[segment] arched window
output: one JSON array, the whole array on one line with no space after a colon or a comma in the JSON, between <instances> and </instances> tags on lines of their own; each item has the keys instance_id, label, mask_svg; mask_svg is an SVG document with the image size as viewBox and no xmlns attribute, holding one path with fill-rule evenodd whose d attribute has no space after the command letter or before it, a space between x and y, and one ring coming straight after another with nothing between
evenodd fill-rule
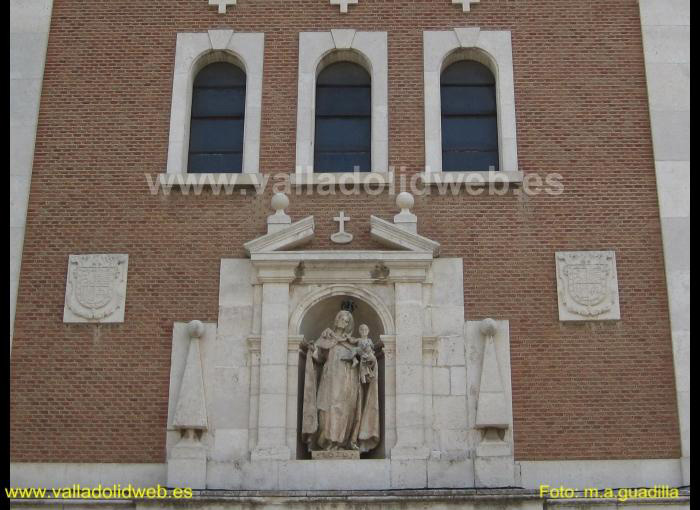
<instances>
[{"instance_id":1,"label":"arched window","mask_svg":"<svg viewBox=\"0 0 700 510\"><path fill-rule=\"evenodd\" d=\"M362 66L349 62L339 62L328 66L318 75L316 89L316 107L314 157L314 172L353 172L357 167L361 171L371 171L371 76Z\"/></svg>"},{"instance_id":2,"label":"arched window","mask_svg":"<svg viewBox=\"0 0 700 510\"><path fill-rule=\"evenodd\" d=\"M441 79L442 149L442 171L476 171L499 170L499 155L496 92L494 75L486 66L474 61L459 61L450 65L442 72Z\"/></svg>"},{"instance_id":3,"label":"arched window","mask_svg":"<svg viewBox=\"0 0 700 510\"><path fill-rule=\"evenodd\" d=\"M217 62L208 65L199 72L194 80L191 111L190 138L188 165L188 173L240 173L242 169L243 142L246 86L246 75L238 66L225 62Z\"/></svg>"}]
</instances>

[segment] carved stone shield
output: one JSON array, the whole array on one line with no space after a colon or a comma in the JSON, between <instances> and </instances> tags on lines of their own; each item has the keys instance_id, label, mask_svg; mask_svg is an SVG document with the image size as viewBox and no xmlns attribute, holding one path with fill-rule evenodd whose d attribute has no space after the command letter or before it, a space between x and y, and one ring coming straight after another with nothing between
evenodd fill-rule
<instances>
[{"instance_id":1,"label":"carved stone shield","mask_svg":"<svg viewBox=\"0 0 700 510\"><path fill-rule=\"evenodd\" d=\"M559 298L559 310L560 320L619 320L619 304L617 298L617 278L614 252L558 252L556 256L557 282Z\"/></svg>"},{"instance_id":2,"label":"carved stone shield","mask_svg":"<svg viewBox=\"0 0 700 510\"><path fill-rule=\"evenodd\" d=\"M64 314L64 322L123 322L123 311L128 255L98 254L96 255L71 255L69 263L69 270L66 301L67 310ZM107 319L121 308L121 319L111 320ZM72 315L77 320L65 320Z\"/></svg>"},{"instance_id":3,"label":"carved stone shield","mask_svg":"<svg viewBox=\"0 0 700 510\"><path fill-rule=\"evenodd\" d=\"M104 307L112 301L115 291L115 287L114 283L118 276L118 267L114 266L92 267L83 267L79 266L76 270L76 276L77 282L75 296L79 303L86 308L95 310Z\"/></svg>"},{"instance_id":4,"label":"carved stone shield","mask_svg":"<svg viewBox=\"0 0 700 510\"><path fill-rule=\"evenodd\" d=\"M586 306L593 306L599 304L605 299L607 291L608 269L606 266L599 264L586 265L566 266L565 273L568 280L568 286L571 298L580 304Z\"/></svg>"}]
</instances>

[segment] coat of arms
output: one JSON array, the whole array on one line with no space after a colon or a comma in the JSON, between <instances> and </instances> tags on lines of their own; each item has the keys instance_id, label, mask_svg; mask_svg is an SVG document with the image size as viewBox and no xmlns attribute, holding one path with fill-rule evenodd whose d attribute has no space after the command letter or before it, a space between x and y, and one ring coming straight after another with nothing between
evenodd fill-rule
<instances>
[{"instance_id":1,"label":"coat of arms","mask_svg":"<svg viewBox=\"0 0 700 510\"><path fill-rule=\"evenodd\" d=\"M619 319L619 305L617 297L617 280L615 258L614 252L557 252L556 257L557 279L560 320L614 320Z\"/></svg>"},{"instance_id":2,"label":"coat of arms","mask_svg":"<svg viewBox=\"0 0 700 510\"><path fill-rule=\"evenodd\" d=\"M64 322L123 322L128 255L116 254L96 254L94 255L71 255L69 261L68 277L66 295L66 305L64 313Z\"/></svg>"}]
</instances>

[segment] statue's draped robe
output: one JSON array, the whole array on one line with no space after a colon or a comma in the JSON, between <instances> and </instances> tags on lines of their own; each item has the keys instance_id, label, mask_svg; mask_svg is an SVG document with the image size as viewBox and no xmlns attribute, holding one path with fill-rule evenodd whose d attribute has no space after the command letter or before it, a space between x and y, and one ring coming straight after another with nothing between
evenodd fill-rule
<instances>
[{"instance_id":1,"label":"statue's draped robe","mask_svg":"<svg viewBox=\"0 0 700 510\"><path fill-rule=\"evenodd\" d=\"M312 450L329 449L333 446L346 449L353 443L357 444L361 452L369 451L379 445L380 437L378 393L378 382L376 377L366 384L360 382L359 364L353 367L351 363L340 359L352 353L357 341L349 336L341 335L328 331L315 342L316 350L308 350L305 368L305 377L302 428L302 439ZM319 380L317 368L323 363Z\"/></svg>"}]
</instances>

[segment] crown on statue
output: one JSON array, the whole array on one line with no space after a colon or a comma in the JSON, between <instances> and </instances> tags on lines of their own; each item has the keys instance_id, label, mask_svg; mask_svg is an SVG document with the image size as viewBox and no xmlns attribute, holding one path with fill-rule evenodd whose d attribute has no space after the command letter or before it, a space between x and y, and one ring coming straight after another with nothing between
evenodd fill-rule
<instances>
[{"instance_id":1,"label":"crown on statue","mask_svg":"<svg viewBox=\"0 0 700 510\"><path fill-rule=\"evenodd\" d=\"M350 300L346 300L341 302L341 310L346 311L353 313L356 307L354 301Z\"/></svg>"}]
</instances>

